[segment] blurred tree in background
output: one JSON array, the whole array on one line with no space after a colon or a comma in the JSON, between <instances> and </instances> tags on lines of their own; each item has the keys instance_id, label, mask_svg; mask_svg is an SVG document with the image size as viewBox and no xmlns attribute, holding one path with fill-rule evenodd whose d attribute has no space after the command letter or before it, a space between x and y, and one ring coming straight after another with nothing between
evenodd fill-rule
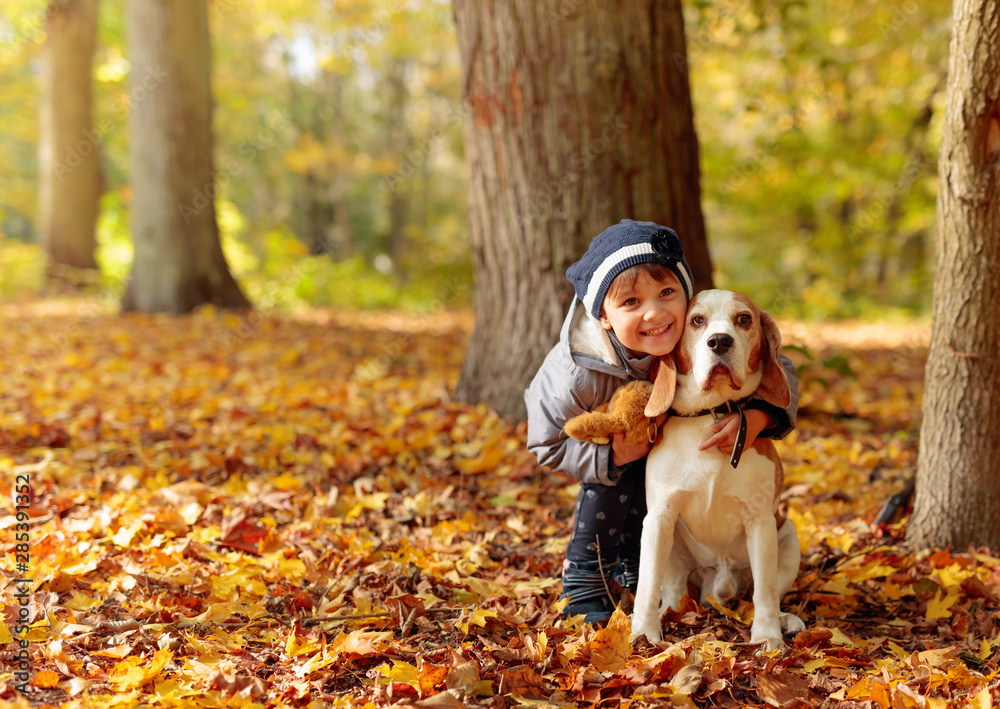
<instances>
[{"instance_id":1,"label":"blurred tree in background","mask_svg":"<svg viewBox=\"0 0 1000 709\"><path fill-rule=\"evenodd\" d=\"M98 0L68 0L52 3L47 9L45 23L45 43L41 53L39 164L40 173L38 218L39 238L54 270L63 265L82 269L97 268L95 257L97 215L102 188L98 150L91 137L93 133L92 69L97 37Z\"/></svg>"},{"instance_id":2,"label":"blurred tree in background","mask_svg":"<svg viewBox=\"0 0 1000 709\"><path fill-rule=\"evenodd\" d=\"M249 305L229 270L220 243L215 204L221 178L213 168L211 53L206 0L128 0L127 15L128 48L132 66L129 81L131 99L129 184L132 198L132 235L135 254L121 307L126 311L188 313L200 305L212 303L221 307L245 307Z\"/></svg>"},{"instance_id":3,"label":"blurred tree in background","mask_svg":"<svg viewBox=\"0 0 1000 709\"><path fill-rule=\"evenodd\" d=\"M225 254L245 293L265 307L312 303L353 307L402 306L425 308L469 303L471 294L466 177L462 148L462 78L450 0L295 0L279 4L255 0L211 0L215 147L215 204ZM700 146L704 211L717 284L749 290L765 307L792 314L821 316L923 311L929 306L936 164L947 57L950 6L947 0L900 0L886 4L745 0L721 0L686 4L687 52L669 59L689 66ZM0 23L0 190L0 293L13 294L41 288L45 263L40 247L38 120L46 0L7 0ZM124 31L125 0L102 0L95 66L93 140L105 175L96 250L106 287L119 294L133 261L127 127L135 103Z\"/></svg>"}]
</instances>

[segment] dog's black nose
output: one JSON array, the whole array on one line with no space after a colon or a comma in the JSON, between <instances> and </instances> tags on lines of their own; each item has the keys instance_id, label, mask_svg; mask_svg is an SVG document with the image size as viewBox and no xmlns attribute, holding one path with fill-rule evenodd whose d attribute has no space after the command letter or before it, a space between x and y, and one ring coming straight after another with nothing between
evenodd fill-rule
<instances>
[{"instance_id":1,"label":"dog's black nose","mask_svg":"<svg viewBox=\"0 0 1000 709\"><path fill-rule=\"evenodd\" d=\"M734 338L730 335L722 333L713 335L708 339L707 344L710 350L717 354L724 354L730 350L734 343Z\"/></svg>"}]
</instances>

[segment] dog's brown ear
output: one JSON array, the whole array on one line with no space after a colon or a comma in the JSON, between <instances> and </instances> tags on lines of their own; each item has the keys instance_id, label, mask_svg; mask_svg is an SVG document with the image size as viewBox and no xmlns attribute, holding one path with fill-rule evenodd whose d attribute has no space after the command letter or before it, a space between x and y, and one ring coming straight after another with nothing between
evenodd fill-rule
<instances>
[{"instance_id":1,"label":"dog's brown ear","mask_svg":"<svg viewBox=\"0 0 1000 709\"><path fill-rule=\"evenodd\" d=\"M644 411L647 417L654 418L667 411L671 406L674 399L676 387L676 366L673 352L660 358L657 373L653 385L653 389Z\"/></svg>"},{"instance_id":2,"label":"dog's brown ear","mask_svg":"<svg viewBox=\"0 0 1000 709\"><path fill-rule=\"evenodd\" d=\"M766 401L771 404L783 409L789 406L791 399L790 389L787 374L781 362L779 355L779 350L781 343L781 336L774 320L768 313L760 311L762 334L765 340L764 347L767 353L764 359L762 379L756 392Z\"/></svg>"},{"instance_id":3,"label":"dog's brown ear","mask_svg":"<svg viewBox=\"0 0 1000 709\"><path fill-rule=\"evenodd\" d=\"M609 442L614 433L624 432L626 428L622 421L612 414L596 412L588 412L576 416L568 420L564 426L565 433L576 440L586 441L604 444Z\"/></svg>"}]
</instances>

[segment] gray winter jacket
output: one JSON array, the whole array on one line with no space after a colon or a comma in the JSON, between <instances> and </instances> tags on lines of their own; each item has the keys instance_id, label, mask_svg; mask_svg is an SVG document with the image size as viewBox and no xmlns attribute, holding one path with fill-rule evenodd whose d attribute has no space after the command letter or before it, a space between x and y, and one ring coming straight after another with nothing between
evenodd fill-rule
<instances>
[{"instance_id":1,"label":"gray winter jacket","mask_svg":"<svg viewBox=\"0 0 1000 709\"><path fill-rule=\"evenodd\" d=\"M639 359L630 358L624 348L617 346L599 322L587 316L585 306L575 298L561 330L559 343L550 351L525 394L528 416L527 446L542 465L566 474L583 483L615 484L623 471L615 467L611 459L611 445L578 441L567 436L563 430L565 422L576 415L591 411L609 401L614 391L629 380L638 379L648 380L654 357L650 355ZM774 438L783 438L794 428L798 405L798 378L793 364L782 355L782 362L788 375L792 397L789 407L783 411L762 401L757 407L767 411L777 423L761 434Z\"/></svg>"}]
</instances>

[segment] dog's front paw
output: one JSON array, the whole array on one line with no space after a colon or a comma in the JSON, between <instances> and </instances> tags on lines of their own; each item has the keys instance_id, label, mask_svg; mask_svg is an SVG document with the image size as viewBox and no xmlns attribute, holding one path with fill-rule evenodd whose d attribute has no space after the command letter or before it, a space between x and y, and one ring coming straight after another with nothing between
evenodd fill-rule
<instances>
[{"instance_id":1,"label":"dog's front paw","mask_svg":"<svg viewBox=\"0 0 1000 709\"><path fill-rule=\"evenodd\" d=\"M782 631L785 636L793 636L805 630L806 628L805 624L798 616L791 613L782 612L780 615L780 623Z\"/></svg>"},{"instance_id":2,"label":"dog's front paw","mask_svg":"<svg viewBox=\"0 0 1000 709\"><path fill-rule=\"evenodd\" d=\"M607 437L593 437L588 440L593 443L603 445L610 443L611 439Z\"/></svg>"},{"instance_id":3,"label":"dog's front paw","mask_svg":"<svg viewBox=\"0 0 1000 709\"><path fill-rule=\"evenodd\" d=\"M761 644L761 648L756 652L761 653L765 653L783 649L785 645L781 637L757 637L752 634L751 637L751 644Z\"/></svg>"},{"instance_id":4,"label":"dog's front paw","mask_svg":"<svg viewBox=\"0 0 1000 709\"><path fill-rule=\"evenodd\" d=\"M784 649L784 644L780 625L776 619L769 622L759 622L756 618L751 628L750 644L760 644L759 653L769 652Z\"/></svg>"},{"instance_id":5,"label":"dog's front paw","mask_svg":"<svg viewBox=\"0 0 1000 709\"><path fill-rule=\"evenodd\" d=\"M653 619L641 618L634 614L632 617L632 632L634 636L643 635L651 642L658 642L662 640L662 635L660 623L658 617Z\"/></svg>"}]
</instances>

